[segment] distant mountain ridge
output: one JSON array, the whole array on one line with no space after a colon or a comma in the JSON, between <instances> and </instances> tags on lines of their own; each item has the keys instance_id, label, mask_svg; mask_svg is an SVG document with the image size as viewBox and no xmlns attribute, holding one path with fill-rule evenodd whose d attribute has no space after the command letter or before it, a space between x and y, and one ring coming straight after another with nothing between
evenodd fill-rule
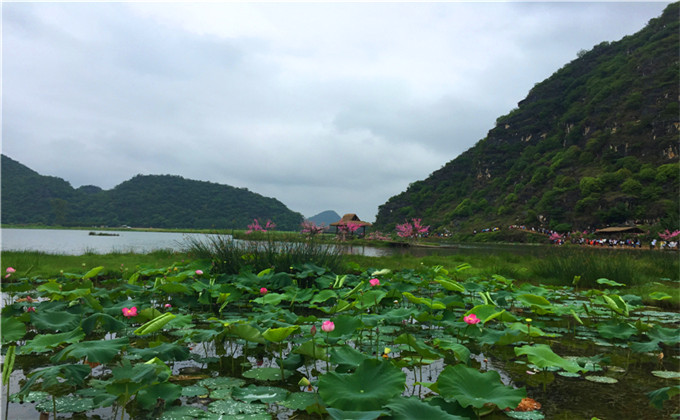
<instances>
[{"instance_id":1,"label":"distant mountain ridge","mask_svg":"<svg viewBox=\"0 0 680 420\"><path fill-rule=\"evenodd\" d=\"M329 228L330 224L338 221L342 218L338 213L332 210L326 210L314 216L308 218L307 220L311 221L320 226L322 224Z\"/></svg>"},{"instance_id":2,"label":"distant mountain ridge","mask_svg":"<svg viewBox=\"0 0 680 420\"><path fill-rule=\"evenodd\" d=\"M169 228L226 229L244 229L256 218L263 221L272 220L281 230L298 230L303 219L301 214L290 210L278 200L260 195L245 189L209 182L191 180L172 175L138 175L107 191L95 186L85 186L75 189L66 181L57 177L45 176L2 154L2 165L2 224L37 224L65 226L120 226Z\"/></svg>"},{"instance_id":3,"label":"distant mountain ridge","mask_svg":"<svg viewBox=\"0 0 680 420\"><path fill-rule=\"evenodd\" d=\"M523 224L565 231L621 224L643 223L673 229L680 227L679 207L680 175L678 136L680 132L679 83L679 2L668 5L660 18L652 19L644 29L617 42L604 42L587 51L579 52L578 57L535 86L518 106L507 115L500 117L484 139L423 180L412 183L406 191L392 197L380 206L374 227L388 230L407 219L418 217L435 230L466 230L497 225Z\"/></svg>"}]
</instances>

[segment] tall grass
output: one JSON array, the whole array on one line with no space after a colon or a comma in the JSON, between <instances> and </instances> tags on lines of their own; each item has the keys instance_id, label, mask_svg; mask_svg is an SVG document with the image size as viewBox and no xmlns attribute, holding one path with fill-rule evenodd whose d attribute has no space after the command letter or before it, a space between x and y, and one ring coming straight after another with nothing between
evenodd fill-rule
<instances>
[{"instance_id":1,"label":"tall grass","mask_svg":"<svg viewBox=\"0 0 680 420\"><path fill-rule=\"evenodd\" d=\"M598 252L582 249L563 249L558 252L550 253L543 258L537 260L531 269L535 276L548 280L553 280L562 285L570 285L575 276L581 276L578 286L594 288L601 287L596 281L602 277L632 286L665 278L677 279L679 274L677 254L668 253L625 250L602 250Z\"/></svg>"},{"instance_id":2,"label":"tall grass","mask_svg":"<svg viewBox=\"0 0 680 420\"><path fill-rule=\"evenodd\" d=\"M208 259L212 261L215 270L221 273L236 274L245 270L256 272L270 268L280 272L289 272L292 266L310 263L334 271L339 270L342 266L344 251L340 245L331 245L319 243L313 238L304 238L297 236L293 241L282 241L280 237L265 235L256 238L261 240L237 240L228 235L212 235L204 238L190 237L186 239L185 251L199 259Z\"/></svg>"}]
</instances>

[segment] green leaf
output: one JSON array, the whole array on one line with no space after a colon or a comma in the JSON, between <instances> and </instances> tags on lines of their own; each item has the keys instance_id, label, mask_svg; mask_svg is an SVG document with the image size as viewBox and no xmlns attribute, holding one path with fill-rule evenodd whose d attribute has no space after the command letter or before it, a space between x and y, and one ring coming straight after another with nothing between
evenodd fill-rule
<instances>
[{"instance_id":1,"label":"green leaf","mask_svg":"<svg viewBox=\"0 0 680 420\"><path fill-rule=\"evenodd\" d=\"M660 371L656 370L658 371L652 371L651 373L655 376L666 379L680 379L680 372L674 371Z\"/></svg>"},{"instance_id":2,"label":"green leaf","mask_svg":"<svg viewBox=\"0 0 680 420\"><path fill-rule=\"evenodd\" d=\"M155 357L164 361L182 361L190 358L190 350L186 346L175 343L163 343L156 346L143 349L131 348L128 351L133 355L139 355L142 360L149 360Z\"/></svg>"},{"instance_id":3,"label":"green leaf","mask_svg":"<svg viewBox=\"0 0 680 420\"><path fill-rule=\"evenodd\" d=\"M139 335L144 335L153 333L161 329L170 321L175 318L175 315L169 312L167 312L149 321L138 328L134 332L134 334Z\"/></svg>"},{"instance_id":4,"label":"green leaf","mask_svg":"<svg viewBox=\"0 0 680 420\"><path fill-rule=\"evenodd\" d=\"M96 407L95 406L92 398L82 398L74 396L64 396L55 398L54 403L51 399L43 401L36 405L36 409L42 412L51 412L54 410L59 413L70 413L85 412L91 410Z\"/></svg>"},{"instance_id":5,"label":"green leaf","mask_svg":"<svg viewBox=\"0 0 680 420\"><path fill-rule=\"evenodd\" d=\"M647 396L650 400L650 404L659 409L663 409L663 405L666 400L668 400L674 396L680 394L680 385L673 385L675 386L665 387L647 393Z\"/></svg>"},{"instance_id":6,"label":"green leaf","mask_svg":"<svg viewBox=\"0 0 680 420\"><path fill-rule=\"evenodd\" d=\"M79 342L85 338L85 334L81 328L77 328L72 331L63 333L51 334L44 334L35 336L32 340L27 341L25 345L20 348L19 352L20 354L41 353L52 350L63 344L70 344Z\"/></svg>"},{"instance_id":7,"label":"green leaf","mask_svg":"<svg viewBox=\"0 0 680 420\"><path fill-rule=\"evenodd\" d=\"M312 340L308 340L299 346L293 349L292 353L304 355L308 357L320 360L327 360L325 349L316 345Z\"/></svg>"},{"instance_id":8,"label":"green leaf","mask_svg":"<svg viewBox=\"0 0 680 420\"><path fill-rule=\"evenodd\" d=\"M267 367L265 368L259 368L253 369L243 372L242 376L246 378L253 379L268 381L281 380L281 368Z\"/></svg>"},{"instance_id":9,"label":"green leaf","mask_svg":"<svg viewBox=\"0 0 680 420\"><path fill-rule=\"evenodd\" d=\"M52 363L57 363L68 358L77 359L85 358L91 362L104 364L110 362L115 356L119 354L121 350L129 344L129 339L125 337L108 340L86 341L75 343L68 346L51 358Z\"/></svg>"},{"instance_id":10,"label":"green leaf","mask_svg":"<svg viewBox=\"0 0 680 420\"><path fill-rule=\"evenodd\" d=\"M570 372L586 371L585 369L580 367L577 363L565 359L554 353L548 345L544 344L537 344L533 346L527 345L514 349L516 356L527 355L529 361L540 368L558 367Z\"/></svg>"},{"instance_id":11,"label":"green leaf","mask_svg":"<svg viewBox=\"0 0 680 420\"><path fill-rule=\"evenodd\" d=\"M287 338L293 333L299 329L299 326L293 326L289 327L275 328L270 328L261 334L267 340L273 342L281 342Z\"/></svg>"},{"instance_id":12,"label":"green leaf","mask_svg":"<svg viewBox=\"0 0 680 420\"><path fill-rule=\"evenodd\" d=\"M156 384L154 384L148 387L141 389L137 394L135 398L141 407L147 410L152 410L157 404L159 399L164 402L164 406L168 406L168 405L181 397L182 393L182 386L167 382Z\"/></svg>"},{"instance_id":13,"label":"green leaf","mask_svg":"<svg viewBox=\"0 0 680 420\"><path fill-rule=\"evenodd\" d=\"M394 341L395 344L404 344L408 346L408 348L414 351L419 355L424 358L431 359L437 359L441 357L441 354L431 347L426 344L421 340L416 339L415 337L408 333L404 333L397 337Z\"/></svg>"},{"instance_id":14,"label":"green leaf","mask_svg":"<svg viewBox=\"0 0 680 420\"><path fill-rule=\"evenodd\" d=\"M261 344L265 344L265 340L259 330L249 324L239 323L234 324L230 324L226 329L231 333L247 341L254 342Z\"/></svg>"},{"instance_id":15,"label":"green leaf","mask_svg":"<svg viewBox=\"0 0 680 420\"><path fill-rule=\"evenodd\" d=\"M63 365L51 366L32 371L28 376L30 378L24 384L18 394L22 396L26 395L30 391L34 384L38 383L40 388L44 390L61 384L60 378L65 380L71 385L82 385L86 377L90 374L91 370L90 366L85 364L65 364ZM39 378L43 382L38 382Z\"/></svg>"},{"instance_id":16,"label":"green leaf","mask_svg":"<svg viewBox=\"0 0 680 420\"><path fill-rule=\"evenodd\" d=\"M103 266L99 266L92 269L82 276L83 279L88 279L94 277L105 268Z\"/></svg>"},{"instance_id":17,"label":"green leaf","mask_svg":"<svg viewBox=\"0 0 680 420\"><path fill-rule=\"evenodd\" d=\"M289 392L284 389L276 387L271 387L251 385L245 388L237 388L232 391L232 396L235 398L245 402L250 402L258 400L266 403L279 402L284 400L287 396Z\"/></svg>"},{"instance_id":18,"label":"green leaf","mask_svg":"<svg viewBox=\"0 0 680 420\"><path fill-rule=\"evenodd\" d=\"M603 284L608 286L617 287L622 287L626 285L615 281L610 280L605 278L601 278L596 280L596 282L599 284Z\"/></svg>"},{"instance_id":19,"label":"green leaf","mask_svg":"<svg viewBox=\"0 0 680 420\"><path fill-rule=\"evenodd\" d=\"M391 420L398 420L426 419L431 420L467 420L467 417L462 417L450 414L444 411L439 407L428 404L418 398L412 397L407 398L397 397L392 400L385 406L391 410Z\"/></svg>"},{"instance_id":20,"label":"green leaf","mask_svg":"<svg viewBox=\"0 0 680 420\"><path fill-rule=\"evenodd\" d=\"M403 392L405 385L405 373L390 363L373 359L367 359L362 362L353 374L339 374L335 372L327 373L319 378L318 389L319 394L326 404L331 407L349 411L366 411L379 410L390 400Z\"/></svg>"},{"instance_id":21,"label":"green leaf","mask_svg":"<svg viewBox=\"0 0 680 420\"><path fill-rule=\"evenodd\" d=\"M461 293L465 293L465 289L462 285L455 281L447 279L442 278L438 278L434 280L440 284L443 288L449 291L455 291Z\"/></svg>"},{"instance_id":22,"label":"green leaf","mask_svg":"<svg viewBox=\"0 0 680 420\"><path fill-rule=\"evenodd\" d=\"M10 377L13 370L15 360L16 346L13 345L8 347L3 363L2 370L2 384L8 387Z\"/></svg>"},{"instance_id":23,"label":"green leaf","mask_svg":"<svg viewBox=\"0 0 680 420\"><path fill-rule=\"evenodd\" d=\"M672 296L665 293L664 292L656 291L657 292L650 293L649 296L651 299L656 300L664 300L672 298Z\"/></svg>"},{"instance_id":24,"label":"green leaf","mask_svg":"<svg viewBox=\"0 0 680 420\"><path fill-rule=\"evenodd\" d=\"M40 330L65 331L71 331L80 325L80 316L62 310L54 311L47 310L43 311L37 311L31 315L31 319L34 326Z\"/></svg>"},{"instance_id":25,"label":"green leaf","mask_svg":"<svg viewBox=\"0 0 680 420\"><path fill-rule=\"evenodd\" d=\"M330 299L335 298L337 299L337 293L334 291L329 289L325 289L315 295L309 303L311 304L318 303L322 303Z\"/></svg>"},{"instance_id":26,"label":"green leaf","mask_svg":"<svg viewBox=\"0 0 680 420\"><path fill-rule=\"evenodd\" d=\"M4 315L0 319L0 332L2 336L2 344L10 343L18 341L22 339L26 332L26 328L25 324L15 318Z\"/></svg>"},{"instance_id":27,"label":"green leaf","mask_svg":"<svg viewBox=\"0 0 680 420\"><path fill-rule=\"evenodd\" d=\"M356 350L350 346L342 346L340 347L335 347L331 348L330 353L330 359L332 363L336 364L340 367L346 367L350 369L353 369L357 367L365 360L369 358L367 355Z\"/></svg>"},{"instance_id":28,"label":"green leaf","mask_svg":"<svg viewBox=\"0 0 680 420\"><path fill-rule=\"evenodd\" d=\"M122 330L126 328L126 324L108 314L104 313L96 313L83 320L81 324L83 330L86 334L90 334L99 324L106 332L113 332Z\"/></svg>"},{"instance_id":29,"label":"green leaf","mask_svg":"<svg viewBox=\"0 0 680 420\"><path fill-rule=\"evenodd\" d=\"M328 407L327 410L328 413L333 420L374 420L388 412L385 411L348 411Z\"/></svg>"},{"instance_id":30,"label":"green leaf","mask_svg":"<svg viewBox=\"0 0 680 420\"><path fill-rule=\"evenodd\" d=\"M441 373L436 383L441 395L447 398L453 398L459 402L461 406L466 407L471 406L478 409L488 403L492 403L502 410L506 408L515 408L527 394L525 388L516 389L502 384L499 373L495 371L480 372L476 369L459 364L454 366L447 366Z\"/></svg>"},{"instance_id":31,"label":"green leaf","mask_svg":"<svg viewBox=\"0 0 680 420\"><path fill-rule=\"evenodd\" d=\"M523 294L518 296L517 295L517 300L531 307L533 311L540 315L554 312L554 306L545 298L541 296L532 294Z\"/></svg>"},{"instance_id":32,"label":"green leaf","mask_svg":"<svg viewBox=\"0 0 680 420\"><path fill-rule=\"evenodd\" d=\"M315 393L307 392L296 392L288 395L284 401L281 404L287 408L294 410L305 410L309 406L316 404L318 398L316 397Z\"/></svg>"}]
</instances>

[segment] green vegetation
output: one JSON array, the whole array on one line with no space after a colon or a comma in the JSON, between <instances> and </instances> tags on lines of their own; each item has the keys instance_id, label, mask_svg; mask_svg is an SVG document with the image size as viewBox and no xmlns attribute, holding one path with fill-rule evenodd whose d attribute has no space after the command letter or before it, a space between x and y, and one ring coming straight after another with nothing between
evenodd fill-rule
<instances>
[{"instance_id":1,"label":"green vegetation","mask_svg":"<svg viewBox=\"0 0 680 420\"><path fill-rule=\"evenodd\" d=\"M97 413L111 418L158 419L241 417L255 419L325 417L335 419L418 418L426 415L435 419L522 418L608 418L624 412L635 418L671 416L677 414L677 358L680 339L673 327L678 315L645 306L640 296L626 294L621 279L597 278L592 289L579 281L567 286L546 284L542 281L522 282L517 276L533 277L533 257L483 254L468 257L477 267L461 261L463 256L422 258L400 257L370 259L347 255L345 268L335 271L307 262L284 271L268 269L228 274L208 260L185 259L159 266L120 270L118 265L130 255L62 257L62 267L71 266L75 269L36 276L38 270L10 264L31 262L27 253L3 253L5 305L2 310L3 379L11 416L29 409L18 402L33 402L37 411L63 416L69 413ZM652 276L678 270L678 265L640 251L634 267L642 270L650 263L661 266ZM113 258L115 270L89 266L99 258ZM648 296L655 304L673 298L657 289ZM615 404L600 404L604 395L611 396L616 389ZM163 260L168 256L158 253L149 257ZM597 398L593 404L583 403L590 396ZM566 258L558 252L545 258ZM613 254L592 252L604 259Z\"/></svg>"},{"instance_id":2,"label":"green vegetation","mask_svg":"<svg viewBox=\"0 0 680 420\"><path fill-rule=\"evenodd\" d=\"M677 52L680 48L679 2L668 6L661 17L654 19L642 30L617 42L599 44L536 85L514 111L500 118L485 138L424 180L412 183L406 191L391 198L380 207L375 226L385 231L413 217L422 217L435 231L470 232L474 229L520 224L564 231L590 229L626 223L644 224L671 230L680 228L680 172L678 138L680 123L677 99L679 95Z\"/></svg>"},{"instance_id":3,"label":"green vegetation","mask_svg":"<svg viewBox=\"0 0 680 420\"><path fill-rule=\"evenodd\" d=\"M107 191L94 186L84 186L74 190L68 182L56 177L43 176L2 154L2 224L36 224L67 227L78 226L124 226L163 228L221 229L242 228L256 219L275 220L280 229L297 230L303 219L302 215L292 211L276 199L264 197L248 190L209 182L189 180L178 176L162 175L138 175Z\"/></svg>"}]
</instances>

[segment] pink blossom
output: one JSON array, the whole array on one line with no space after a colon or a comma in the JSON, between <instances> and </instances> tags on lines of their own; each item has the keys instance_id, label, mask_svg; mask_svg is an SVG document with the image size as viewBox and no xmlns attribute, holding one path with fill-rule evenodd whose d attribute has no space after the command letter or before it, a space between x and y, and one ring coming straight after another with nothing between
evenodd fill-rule
<instances>
[{"instance_id":1,"label":"pink blossom","mask_svg":"<svg viewBox=\"0 0 680 420\"><path fill-rule=\"evenodd\" d=\"M671 239L676 236L680 235L680 230L677 230L673 232L670 232L667 228L664 233L659 233L659 236L663 239L667 241Z\"/></svg>"},{"instance_id":2,"label":"pink blossom","mask_svg":"<svg viewBox=\"0 0 680 420\"><path fill-rule=\"evenodd\" d=\"M415 238L422 234L427 233L429 229L429 226L422 226L422 219L417 218L413 218L411 223L405 222L404 224L396 225L397 235L401 237L408 238Z\"/></svg>"},{"instance_id":3,"label":"pink blossom","mask_svg":"<svg viewBox=\"0 0 680 420\"><path fill-rule=\"evenodd\" d=\"M323 322L321 327L322 331L323 331L327 333L332 332L335 328L335 326L333 322L329 320Z\"/></svg>"},{"instance_id":4,"label":"pink blossom","mask_svg":"<svg viewBox=\"0 0 680 420\"><path fill-rule=\"evenodd\" d=\"M203 271L199 269L195 271L196 275L203 275Z\"/></svg>"},{"instance_id":5,"label":"pink blossom","mask_svg":"<svg viewBox=\"0 0 680 420\"><path fill-rule=\"evenodd\" d=\"M164 308L172 308L172 305L170 303L166 303L164 306Z\"/></svg>"},{"instance_id":6,"label":"pink blossom","mask_svg":"<svg viewBox=\"0 0 680 420\"><path fill-rule=\"evenodd\" d=\"M309 234L311 236L322 233L323 232L325 228L325 224L317 225L312 221L303 221L301 225L302 229L301 233L305 234Z\"/></svg>"},{"instance_id":7,"label":"pink blossom","mask_svg":"<svg viewBox=\"0 0 680 420\"><path fill-rule=\"evenodd\" d=\"M268 293L268 290L264 287L263 286L260 290L260 294L264 295Z\"/></svg>"},{"instance_id":8,"label":"pink blossom","mask_svg":"<svg viewBox=\"0 0 680 420\"><path fill-rule=\"evenodd\" d=\"M13 273L17 271L12 267L7 267L6 272L9 273Z\"/></svg>"},{"instance_id":9,"label":"pink blossom","mask_svg":"<svg viewBox=\"0 0 680 420\"><path fill-rule=\"evenodd\" d=\"M27 307L26 310L28 312L35 312L35 307Z\"/></svg>"},{"instance_id":10,"label":"pink blossom","mask_svg":"<svg viewBox=\"0 0 680 420\"><path fill-rule=\"evenodd\" d=\"M380 283L379 279L375 278L373 278L369 280L369 282L372 287L379 286L380 284Z\"/></svg>"},{"instance_id":11,"label":"pink blossom","mask_svg":"<svg viewBox=\"0 0 680 420\"><path fill-rule=\"evenodd\" d=\"M474 313L463 317L464 322L470 325L478 324L481 320L477 318L477 317Z\"/></svg>"},{"instance_id":12,"label":"pink blossom","mask_svg":"<svg viewBox=\"0 0 680 420\"><path fill-rule=\"evenodd\" d=\"M129 317L128 318L137 316L137 308L133 306L134 307L128 308L126 307L122 309L122 312L125 317Z\"/></svg>"},{"instance_id":13,"label":"pink blossom","mask_svg":"<svg viewBox=\"0 0 680 420\"><path fill-rule=\"evenodd\" d=\"M312 326L310 330L310 334L313 336L315 336L317 332L317 329L315 325L312 325Z\"/></svg>"}]
</instances>

